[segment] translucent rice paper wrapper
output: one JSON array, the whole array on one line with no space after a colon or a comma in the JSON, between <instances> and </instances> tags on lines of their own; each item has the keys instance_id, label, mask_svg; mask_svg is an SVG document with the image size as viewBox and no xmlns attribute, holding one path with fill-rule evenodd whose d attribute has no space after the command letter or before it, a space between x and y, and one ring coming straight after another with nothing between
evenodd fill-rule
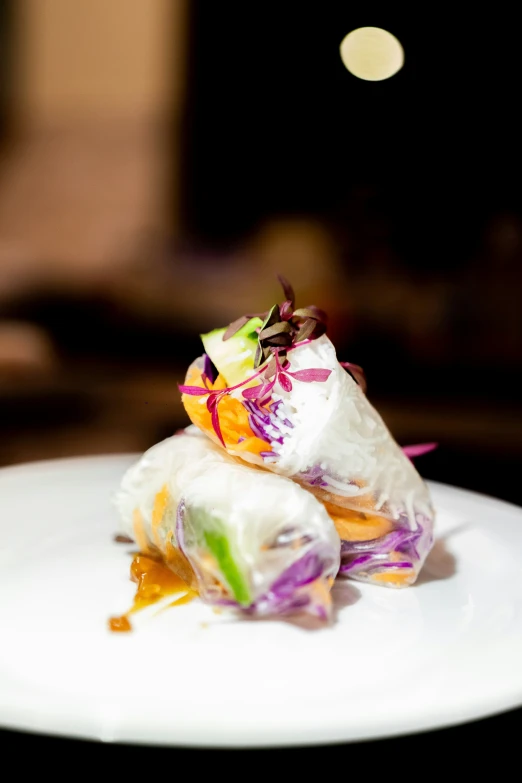
<instances>
[{"instance_id":1,"label":"translucent rice paper wrapper","mask_svg":"<svg viewBox=\"0 0 522 783\"><path fill-rule=\"evenodd\" d=\"M171 568L208 603L233 609L249 615L282 615L305 611L327 620L331 606L330 590L340 565L340 541L334 525L323 506L310 494L289 480L242 464L229 457L192 427L183 433L169 438L151 448L127 471L114 501L126 533L134 538L142 551L160 554Z\"/></svg>"},{"instance_id":2,"label":"translucent rice paper wrapper","mask_svg":"<svg viewBox=\"0 0 522 783\"><path fill-rule=\"evenodd\" d=\"M249 463L290 478L312 492L324 504L338 531L342 542L340 572L355 579L395 587L406 586L414 582L433 543L434 512L428 489L411 462L398 445L356 381L338 362L334 346L326 335L288 351L288 361L283 376L279 375L267 400L245 399L245 385L220 398L218 413L222 436L228 453ZM183 402L192 421L216 443L220 442L203 398L183 394ZM320 382L298 381L293 374L312 369L330 369L329 378ZM203 356L190 366L185 384L195 386L202 385Z\"/></svg>"}]
</instances>

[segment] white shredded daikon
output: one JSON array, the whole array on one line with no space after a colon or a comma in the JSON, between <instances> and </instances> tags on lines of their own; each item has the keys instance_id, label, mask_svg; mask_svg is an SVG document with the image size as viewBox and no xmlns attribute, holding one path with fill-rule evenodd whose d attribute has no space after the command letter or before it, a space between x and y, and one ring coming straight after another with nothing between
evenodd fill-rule
<instances>
[{"instance_id":1,"label":"white shredded daikon","mask_svg":"<svg viewBox=\"0 0 522 783\"><path fill-rule=\"evenodd\" d=\"M293 426L279 425L284 437L283 445L275 443L271 446L279 458L270 467L285 475L294 477L319 465L323 472L323 480L334 493L348 498L368 494L373 496L377 510L383 509L394 518L405 512L414 528L416 512L432 516L433 512L427 487L357 383L339 364L333 344L325 335L288 353L291 372L316 368L331 369L331 374L325 382L308 382L292 379L292 390L287 392L276 382L273 399L283 401L277 412L278 420L288 419Z\"/></svg>"}]
</instances>

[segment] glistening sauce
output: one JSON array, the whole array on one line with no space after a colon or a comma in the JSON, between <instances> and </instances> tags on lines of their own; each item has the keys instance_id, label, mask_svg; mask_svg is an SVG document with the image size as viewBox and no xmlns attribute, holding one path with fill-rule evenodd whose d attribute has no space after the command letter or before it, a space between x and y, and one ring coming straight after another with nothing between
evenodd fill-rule
<instances>
[{"instance_id":1,"label":"glistening sauce","mask_svg":"<svg viewBox=\"0 0 522 783\"><path fill-rule=\"evenodd\" d=\"M132 630L129 615L172 595L180 594L169 606L184 604L192 600L197 594L161 560L150 555L140 553L135 556L130 569L131 579L137 583L137 589L133 604L130 610L122 616L109 618L108 624L111 631L118 632L124 632Z\"/></svg>"}]
</instances>

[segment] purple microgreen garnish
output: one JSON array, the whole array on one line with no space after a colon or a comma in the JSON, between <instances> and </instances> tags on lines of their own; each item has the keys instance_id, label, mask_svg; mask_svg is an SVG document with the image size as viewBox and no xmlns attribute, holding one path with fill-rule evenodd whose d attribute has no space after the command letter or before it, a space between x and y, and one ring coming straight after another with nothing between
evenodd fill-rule
<instances>
[{"instance_id":1,"label":"purple microgreen garnish","mask_svg":"<svg viewBox=\"0 0 522 783\"><path fill-rule=\"evenodd\" d=\"M254 358L254 369L260 367L270 356L273 349L284 349L292 347L307 340L317 339L326 332L327 314L322 310L314 305L295 309L295 295L291 284L281 275L277 275L285 296L285 301L279 305L273 305L267 312L259 314L247 314L238 318L229 325L225 331L222 339L226 341L239 331L251 318L258 317L263 320L262 326L252 331L258 332L258 343Z\"/></svg>"},{"instance_id":2,"label":"purple microgreen garnish","mask_svg":"<svg viewBox=\"0 0 522 783\"><path fill-rule=\"evenodd\" d=\"M430 443L411 445L402 447L403 452L410 460L416 457L421 456L432 451L438 447L438 444L434 442Z\"/></svg>"},{"instance_id":3,"label":"purple microgreen garnish","mask_svg":"<svg viewBox=\"0 0 522 783\"><path fill-rule=\"evenodd\" d=\"M242 392L242 395L245 399L250 400L258 399L262 390L266 384L260 384L253 387L249 387Z\"/></svg>"},{"instance_id":4,"label":"purple microgreen garnish","mask_svg":"<svg viewBox=\"0 0 522 783\"><path fill-rule=\"evenodd\" d=\"M222 338L223 342L229 339L235 334L252 318L248 315L243 315L231 323L227 328Z\"/></svg>"},{"instance_id":5,"label":"purple microgreen garnish","mask_svg":"<svg viewBox=\"0 0 522 783\"><path fill-rule=\"evenodd\" d=\"M270 397L273 388L275 384L276 378L269 382L264 384L263 388L260 392L259 399L260 401L264 401L265 399Z\"/></svg>"},{"instance_id":6,"label":"purple microgreen garnish","mask_svg":"<svg viewBox=\"0 0 522 783\"><path fill-rule=\"evenodd\" d=\"M262 330L275 323L279 322L279 306L275 303L270 309L266 315L265 319L261 328Z\"/></svg>"},{"instance_id":7,"label":"purple microgreen garnish","mask_svg":"<svg viewBox=\"0 0 522 783\"><path fill-rule=\"evenodd\" d=\"M272 352L274 348L290 347L292 340L291 335L283 333L278 333L269 338L269 345L267 349L270 352Z\"/></svg>"},{"instance_id":8,"label":"purple microgreen garnish","mask_svg":"<svg viewBox=\"0 0 522 783\"><path fill-rule=\"evenodd\" d=\"M213 429L216 434L222 445L226 448L226 445L221 431L218 412L218 405L222 395L215 395L217 396L210 395L207 401L207 407L211 415L211 421Z\"/></svg>"},{"instance_id":9,"label":"purple microgreen garnish","mask_svg":"<svg viewBox=\"0 0 522 783\"><path fill-rule=\"evenodd\" d=\"M272 337L282 335L284 334L289 336L292 330L291 325L286 321L284 321L275 323L270 326L263 328L259 334L259 338L261 341L266 340ZM290 340L291 343L291 337Z\"/></svg>"},{"instance_id":10,"label":"purple microgreen garnish","mask_svg":"<svg viewBox=\"0 0 522 783\"><path fill-rule=\"evenodd\" d=\"M287 299L280 307L280 315L283 320L288 320L292 317L293 313L293 309L292 302Z\"/></svg>"},{"instance_id":11,"label":"purple microgreen garnish","mask_svg":"<svg viewBox=\"0 0 522 783\"><path fill-rule=\"evenodd\" d=\"M258 361L254 363L254 368L256 368L270 356L270 346L280 344L281 346L281 342L277 343L277 335L265 337L260 337L264 332L279 321L279 305L274 305L267 313L259 333L259 344L261 347L261 352L259 356L256 350L256 357Z\"/></svg>"},{"instance_id":12,"label":"purple microgreen garnish","mask_svg":"<svg viewBox=\"0 0 522 783\"><path fill-rule=\"evenodd\" d=\"M341 366L353 377L356 382L361 388L364 393L366 392L367 386L365 375L363 369L359 365L348 362L340 362Z\"/></svg>"},{"instance_id":13,"label":"purple microgreen garnish","mask_svg":"<svg viewBox=\"0 0 522 783\"><path fill-rule=\"evenodd\" d=\"M260 342L257 343L257 344L255 356L254 361L254 368L255 368L259 367L262 362L262 360L264 356L263 351L263 349Z\"/></svg>"},{"instance_id":14,"label":"purple microgreen garnish","mask_svg":"<svg viewBox=\"0 0 522 783\"><path fill-rule=\"evenodd\" d=\"M222 445L226 448L226 446L221 430L219 420L218 409L217 404L213 408L211 414L211 420L213 428L218 438Z\"/></svg>"},{"instance_id":15,"label":"purple microgreen garnish","mask_svg":"<svg viewBox=\"0 0 522 783\"><path fill-rule=\"evenodd\" d=\"M179 391L183 394L194 396L199 396L206 395L212 392L208 388L195 386L178 385Z\"/></svg>"},{"instance_id":16,"label":"purple microgreen garnish","mask_svg":"<svg viewBox=\"0 0 522 783\"><path fill-rule=\"evenodd\" d=\"M323 310L313 305L308 307L300 308L294 310L293 316L300 318L311 318L317 321L325 323L327 322L327 314Z\"/></svg>"},{"instance_id":17,"label":"purple microgreen garnish","mask_svg":"<svg viewBox=\"0 0 522 783\"><path fill-rule=\"evenodd\" d=\"M280 372L278 376L278 381L280 385L285 392L290 392L292 389L292 385L291 381L285 373Z\"/></svg>"},{"instance_id":18,"label":"purple microgreen garnish","mask_svg":"<svg viewBox=\"0 0 522 783\"><path fill-rule=\"evenodd\" d=\"M293 387L289 375L300 382L325 382L331 373L331 369L313 368L292 372L287 367L291 366L287 360L285 350L281 348L271 348L272 357L267 366L263 366L254 374L234 386L216 390L197 386L179 385L180 393L195 396L207 396L206 406L211 415L211 422L215 433L222 445L226 448L220 426L218 410L219 403L223 396L246 385L256 378L261 376L265 380L255 386L244 389L241 396L247 401L255 401L260 407L269 403L272 391L277 381L285 392L290 392Z\"/></svg>"},{"instance_id":19,"label":"purple microgreen garnish","mask_svg":"<svg viewBox=\"0 0 522 783\"><path fill-rule=\"evenodd\" d=\"M329 377L332 371L329 369L322 369L319 368L315 369L308 369L292 372L287 371L287 374L297 380L307 382L325 382Z\"/></svg>"},{"instance_id":20,"label":"purple microgreen garnish","mask_svg":"<svg viewBox=\"0 0 522 783\"><path fill-rule=\"evenodd\" d=\"M283 289L286 300L288 300L293 308L295 304L295 294L293 288L287 279L282 275L278 274L278 279Z\"/></svg>"},{"instance_id":21,"label":"purple microgreen garnish","mask_svg":"<svg viewBox=\"0 0 522 783\"><path fill-rule=\"evenodd\" d=\"M265 370L264 377L268 379L272 377L276 371L277 367L276 364L276 360L274 356L272 356L272 357L268 363Z\"/></svg>"},{"instance_id":22,"label":"purple microgreen garnish","mask_svg":"<svg viewBox=\"0 0 522 783\"><path fill-rule=\"evenodd\" d=\"M263 322L261 327L251 330L259 335L254 360L255 373L234 386L218 390L210 388L209 384L214 384L219 374L218 370L207 355L203 357L202 386L179 385L180 393L194 396L207 396L206 404L211 416L212 426L220 442L225 446L224 438L221 431L218 412L219 403L223 396L252 382L253 378L260 377L261 382L254 386L249 386L241 392L244 400L253 402L260 407L269 404L273 387L277 381L282 390L288 393L293 387L291 378L301 382L325 382L332 372L328 369L316 368L291 372L286 353L297 347L308 344L326 332L327 314L315 305L295 309L295 296L292 286L281 274L277 276L283 288L285 300L281 305L273 305L266 313L247 314L240 317L231 323L224 332L222 340L226 341L239 331L251 319L258 316ZM355 365L344 365L359 383L362 370Z\"/></svg>"},{"instance_id":23,"label":"purple microgreen garnish","mask_svg":"<svg viewBox=\"0 0 522 783\"><path fill-rule=\"evenodd\" d=\"M316 328L317 324L315 320L311 318L307 318L295 335L294 342L300 342L310 337Z\"/></svg>"},{"instance_id":24,"label":"purple microgreen garnish","mask_svg":"<svg viewBox=\"0 0 522 783\"><path fill-rule=\"evenodd\" d=\"M242 396L247 400L262 400L270 394L275 384L275 379L272 381L258 385L254 387L250 387L242 392Z\"/></svg>"}]
</instances>

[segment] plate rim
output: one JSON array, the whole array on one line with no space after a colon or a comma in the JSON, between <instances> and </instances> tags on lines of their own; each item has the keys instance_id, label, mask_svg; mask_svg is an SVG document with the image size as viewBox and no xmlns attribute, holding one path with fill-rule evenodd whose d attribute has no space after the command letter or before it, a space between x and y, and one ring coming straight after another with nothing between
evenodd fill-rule
<instances>
[{"instance_id":1,"label":"plate rim","mask_svg":"<svg viewBox=\"0 0 522 783\"><path fill-rule=\"evenodd\" d=\"M487 696L463 703L457 715L451 713L447 707L435 708L425 711L422 717L417 716L406 722L403 718L397 727L378 727L371 733L366 730L354 734L352 725L348 733L342 730L342 723L327 723L318 728L316 738L296 736L290 739L288 733L279 738L262 733L258 740L253 741L244 736L239 738L206 740L197 737L181 738L162 736L152 737L141 731L141 736L136 736L137 730L124 725L122 731L113 737L102 737L99 730L86 730L85 723L92 723L92 717L84 717L84 725L77 728L72 724L65 730L59 726L60 720L53 719L53 715L38 716L25 706L12 718L5 714L6 703L0 705L0 728L10 731L69 739L125 745L186 748L260 749L323 746L378 741L397 737L412 736L477 722L518 709L522 706L522 686L518 686L508 699L502 693L498 699ZM104 454L87 455L30 461L0 467L0 478L40 469L57 468L66 463L78 468L96 463L126 461L139 458L140 452L116 452ZM425 479L430 488L458 496L465 500L502 506L509 513L522 514L522 507L494 496L435 480Z\"/></svg>"}]
</instances>

